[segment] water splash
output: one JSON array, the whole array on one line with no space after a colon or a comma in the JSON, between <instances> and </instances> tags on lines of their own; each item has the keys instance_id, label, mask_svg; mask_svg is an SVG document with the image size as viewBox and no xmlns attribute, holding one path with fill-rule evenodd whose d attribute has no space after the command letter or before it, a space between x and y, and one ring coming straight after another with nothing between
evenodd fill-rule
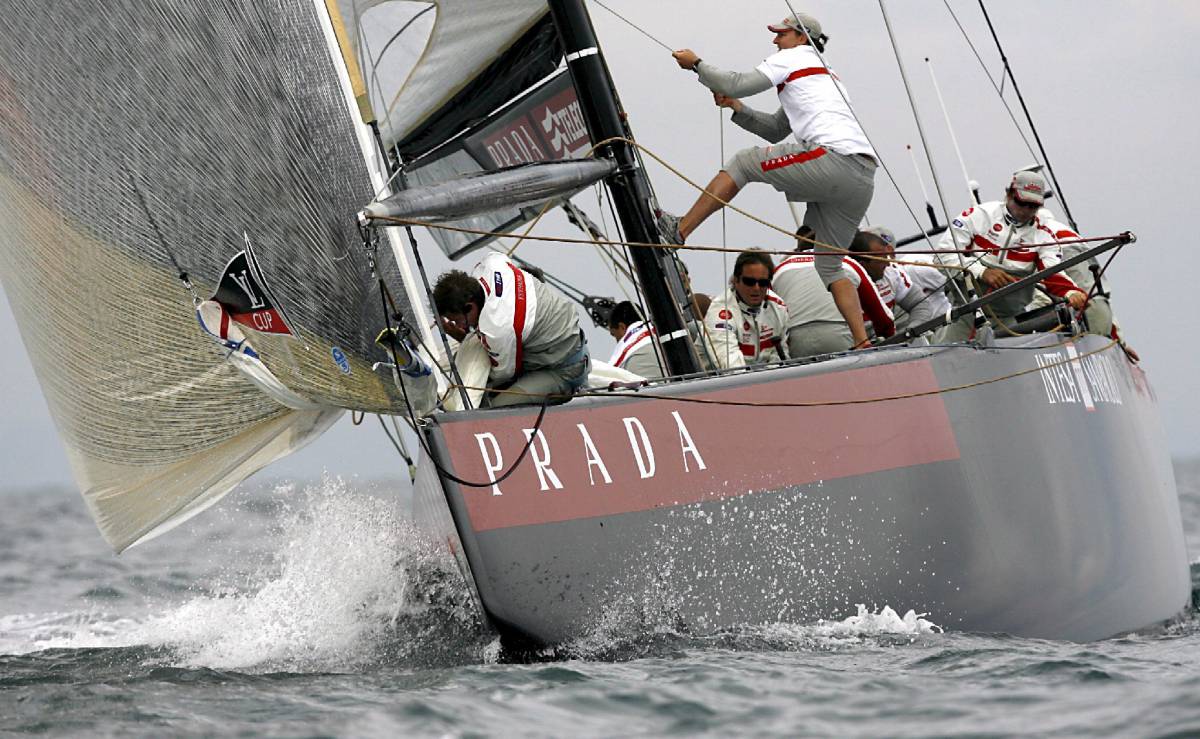
<instances>
[{"instance_id":1,"label":"water splash","mask_svg":"<svg viewBox=\"0 0 1200 739\"><path fill-rule=\"evenodd\" d=\"M446 554L424 542L403 518L392 500L353 492L342 480L328 480L298 493L288 486L275 489L272 497L292 501L273 508L270 554L264 563L252 564L257 553L230 551L222 570L197 584L187 599L156 606L148 616L120 617L95 611L5 617L0 627L0 652L15 654L47 649L148 646L157 650L168 665L254 672L347 671L382 663L419 666L485 661L495 652L493 635L482 627L463 580ZM246 548L262 549L262 542L245 542Z\"/></svg>"}]
</instances>

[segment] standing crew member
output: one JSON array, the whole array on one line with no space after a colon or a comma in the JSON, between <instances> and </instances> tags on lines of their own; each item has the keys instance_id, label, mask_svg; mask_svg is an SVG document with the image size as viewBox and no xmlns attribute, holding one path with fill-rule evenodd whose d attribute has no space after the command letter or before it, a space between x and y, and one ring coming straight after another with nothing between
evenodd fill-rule
<instances>
[{"instance_id":1,"label":"standing crew member","mask_svg":"<svg viewBox=\"0 0 1200 739\"><path fill-rule=\"evenodd\" d=\"M983 203L968 209L952 221L949 228L936 245L942 252L934 255L940 263L952 269L964 264L977 283L988 291L999 289L1035 272L1058 264L1061 260L1061 249L1054 234L1036 215L1045 202L1046 182L1040 174L1021 170L1015 174L1006 192L1005 200ZM1006 325L1027 309L1033 297L1034 286L1030 287L986 305L984 311L989 318ZM1064 272L1045 278L1042 284L1053 295L1066 298L1074 310L1082 310L1087 296ZM948 343L969 339L974 327L974 317L967 315L947 327L938 339ZM965 248L966 254L948 253Z\"/></svg>"},{"instance_id":2,"label":"standing crew member","mask_svg":"<svg viewBox=\"0 0 1200 739\"><path fill-rule=\"evenodd\" d=\"M663 213L659 228L666 240L680 245L705 219L733 198L747 182L766 182L785 194L789 201L808 203L803 223L813 229L816 240L847 250L872 199L877 156L849 107L846 91L832 70L825 67L818 54L828 39L815 18L801 12L767 28L776 34L773 42L779 50L750 72L725 72L686 49L672 53L680 67L697 72L700 82L713 91L716 104L733 109L732 122L774 144L740 150L725 165L682 219ZM839 254L820 254L816 266L826 288L830 291L856 345L865 344L867 337L855 288L842 274ZM776 87L782 106L773 115L756 111L737 100ZM779 144L791 134L796 142Z\"/></svg>"},{"instance_id":3,"label":"standing crew member","mask_svg":"<svg viewBox=\"0 0 1200 739\"><path fill-rule=\"evenodd\" d=\"M770 255L758 250L751 250L738 254L729 287L722 296L712 302L707 312L705 324L713 345L716 363L721 369L778 361L788 357L784 341L789 311L784 301L770 289L775 268Z\"/></svg>"},{"instance_id":4,"label":"standing crew member","mask_svg":"<svg viewBox=\"0 0 1200 739\"><path fill-rule=\"evenodd\" d=\"M438 278L433 295L435 306L447 333L460 342L472 331L477 332L488 354L491 366L488 381L490 392L483 404L493 407L564 402L585 383L591 366L586 343L573 305L558 292L519 268L502 254L491 253L476 265L470 276L460 270L447 271Z\"/></svg>"}]
</instances>

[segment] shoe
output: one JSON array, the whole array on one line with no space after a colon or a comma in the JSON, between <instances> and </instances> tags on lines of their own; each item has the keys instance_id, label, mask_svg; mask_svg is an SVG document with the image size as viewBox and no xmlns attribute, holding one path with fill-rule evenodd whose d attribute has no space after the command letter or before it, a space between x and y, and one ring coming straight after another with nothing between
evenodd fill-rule
<instances>
[{"instance_id":1,"label":"shoe","mask_svg":"<svg viewBox=\"0 0 1200 739\"><path fill-rule=\"evenodd\" d=\"M680 217L660 210L656 212L656 221L660 236L665 244L682 245L685 243L679 229Z\"/></svg>"}]
</instances>

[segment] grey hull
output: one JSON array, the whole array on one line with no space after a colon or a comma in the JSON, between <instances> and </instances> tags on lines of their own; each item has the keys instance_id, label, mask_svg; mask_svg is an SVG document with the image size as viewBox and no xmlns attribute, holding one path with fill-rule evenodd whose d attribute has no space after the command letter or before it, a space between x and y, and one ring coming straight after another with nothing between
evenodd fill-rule
<instances>
[{"instance_id":1,"label":"grey hull","mask_svg":"<svg viewBox=\"0 0 1200 739\"><path fill-rule=\"evenodd\" d=\"M652 610L695 632L752 624L843 618L860 604L917 610L945 628L1083 641L1143 628L1175 617L1189 601L1190 582L1176 489L1152 390L1142 372L1099 336L1064 344L1058 336L1000 340L996 348L900 348L654 388L653 397L586 397L549 410L524 462L497 486L426 485L425 517L465 556L486 614L503 630L549 645L585 635L607 620ZM472 482L487 483L510 468L534 424L537 408L448 415L428 435L443 467ZM812 403L799 408L723 404L731 401Z\"/></svg>"}]
</instances>

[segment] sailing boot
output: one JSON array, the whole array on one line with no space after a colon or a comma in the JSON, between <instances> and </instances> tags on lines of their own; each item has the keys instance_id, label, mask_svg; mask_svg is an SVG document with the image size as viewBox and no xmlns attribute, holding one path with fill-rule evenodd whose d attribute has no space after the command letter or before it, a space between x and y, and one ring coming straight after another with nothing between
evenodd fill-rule
<instances>
[{"instance_id":1,"label":"sailing boot","mask_svg":"<svg viewBox=\"0 0 1200 739\"><path fill-rule=\"evenodd\" d=\"M656 223L662 239L664 243L676 245L684 245L684 239L680 232L679 227L680 218L677 216L658 209L656 212Z\"/></svg>"}]
</instances>

